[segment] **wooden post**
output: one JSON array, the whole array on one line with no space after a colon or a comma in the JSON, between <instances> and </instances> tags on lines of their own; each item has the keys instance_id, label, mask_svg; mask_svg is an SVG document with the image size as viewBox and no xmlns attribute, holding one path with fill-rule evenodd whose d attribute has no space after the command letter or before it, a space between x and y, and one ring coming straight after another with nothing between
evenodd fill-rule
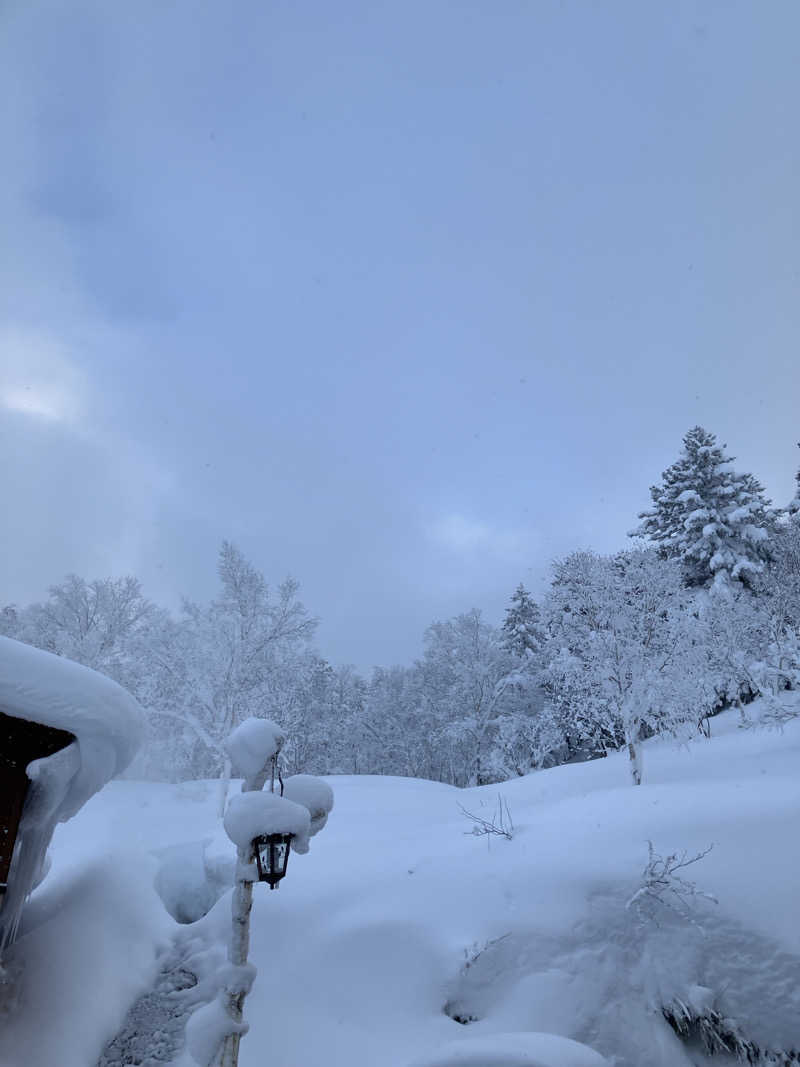
<instances>
[{"instance_id":1,"label":"wooden post","mask_svg":"<svg viewBox=\"0 0 800 1067\"><path fill-rule=\"evenodd\" d=\"M244 878L242 873L251 868L255 862L253 847L250 843L246 848L237 848L237 872L232 898L232 932L228 956L230 963L236 966L244 966L248 961L249 949L250 917L252 902L253 882ZM241 1034L231 1032L223 1041L218 1062L220 1067L238 1067L238 1057ZM228 993L226 1008L231 1017L237 1024L242 1022L245 992ZM242 792L262 790L270 771L266 767L260 773L244 780ZM277 757L272 757L271 762L271 791L274 791L275 772Z\"/></svg>"},{"instance_id":2,"label":"wooden post","mask_svg":"<svg viewBox=\"0 0 800 1067\"><path fill-rule=\"evenodd\" d=\"M252 905L253 882L239 877L237 871L237 880L235 884L232 899L232 934L229 949L229 960L233 965L242 966L248 962L249 946L250 916ZM240 1033L231 1033L223 1041L220 1067L237 1067L240 1039ZM238 1023L242 1021L245 992L227 994L227 1010L233 1020ZM238 872L255 861L253 850L250 846L247 850L240 847L237 851Z\"/></svg>"}]
</instances>

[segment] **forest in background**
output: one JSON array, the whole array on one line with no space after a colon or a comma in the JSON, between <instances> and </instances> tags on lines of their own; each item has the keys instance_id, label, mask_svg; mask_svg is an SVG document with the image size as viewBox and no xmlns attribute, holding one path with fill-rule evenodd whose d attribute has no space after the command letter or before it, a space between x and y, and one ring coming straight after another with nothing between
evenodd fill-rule
<instances>
[{"instance_id":1,"label":"forest in background","mask_svg":"<svg viewBox=\"0 0 800 1067\"><path fill-rule=\"evenodd\" d=\"M710 729L710 717L735 703L746 723L746 703L757 695L767 699L774 723L795 712L780 700L781 692L800 686L800 471L796 495L787 508L774 508L754 475L739 472L711 433L697 426L686 434L678 460L662 474L628 548L608 556L576 551L553 563L548 591L538 603L521 584L512 594L502 626L492 626L476 608L426 628L422 657L411 665L378 666L365 678L352 667L329 664L314 645L317 620L307 611L294 578L272 586L233 544L223 541L218 557L219 594L207 605L185 600L177 616L148 599L135 576L89 580L73 575L51 588L44 602L0 609L0 633L77 661L111 676L133 693L148 713L148 741L130 774L163 781L227 775L223 741L237 723L254 714L284 725L291 740L283 755L285 773L404 775L466 786L500 781L547 766L627 748L633 784L642 782L641 741L658 733L683 738Z\"/></svg>"}]
</instances>

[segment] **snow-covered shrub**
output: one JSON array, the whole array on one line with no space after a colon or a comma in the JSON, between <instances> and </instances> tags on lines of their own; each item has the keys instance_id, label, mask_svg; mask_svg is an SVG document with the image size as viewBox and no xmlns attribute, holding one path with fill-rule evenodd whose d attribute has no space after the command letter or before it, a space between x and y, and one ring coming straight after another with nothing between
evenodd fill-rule
<instances>
[{"instance_id":1,"label":"snow-covered shrub","mask_svg":"<svg viewBox=\"0 0 800 1067\"><path fill-rule=\"evenodd\" d=\"M462 814L474 824L467 833L476 836L490 836L495 835L503 837L509 841L513 839L514 831L513 821L507 801L502 794L498 794L497 801L495 806L488 818L476 814L459 805Z\"/></svg>"},{"instance_id":2,"label":"snow-covered shrub","mask_svg":"<svg viewBox=\"0 0 800 1067\"><path fill-rule=\"evenodd\" d=\"M686 851L671 853L663 857L655 851L652 841L648 841L648 860L642 873L640 885L626 903L626 908L633 911L642 924L659 921L659 917L666 910L689 922L696 922L695 913L698 902L702 900L718 903L716 898L698 889L695 883L683 877L679 872L702 860L713 849L711 845L699 853L690 856Z\"/></svg>"}]
</instances>

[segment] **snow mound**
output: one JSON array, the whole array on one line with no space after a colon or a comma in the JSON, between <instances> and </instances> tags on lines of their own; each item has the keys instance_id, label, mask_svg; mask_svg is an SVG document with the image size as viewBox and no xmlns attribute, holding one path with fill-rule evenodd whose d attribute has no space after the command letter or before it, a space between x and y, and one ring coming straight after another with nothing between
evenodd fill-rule
<instances>
[{"instance_id":1,"label":"snow mound","mask_svg":"<svg viewBox=\"0 0 800 1067\"><path fill-rule=\"evenodd\" d=\"M270 761L281 749L285 740L285 733L278 725L269 720L251 717L245 720L234 729L225 742L225 748L235 769L246 778L256 776L265 769Z\"/></svg>"},{"instance_id":2,"label":"snow mound","mask_svg":"<svg viewBox=\"0 0 800 1067\"><path fill-rule=\"evenodd\" d=\"M288 799L305 807L308 811L311 819L310 833L312 837L325 827L329 815L334 805L334 795L331 786L320 778L311 775L297 774L287 779L284 783L283 796Z\"/></svg>"},{"instance_id":3,"label":"snow mound","mask_svg":"<svg viewBox=\"0 0 800 1067\"><path fill-rule=\"evenodd\" d=\"M588 1047L570 1039L547 1033L524 1032L487 1035L470 1039L451 1042L444 1046L431 1057L413 1061L413 1067L609 1067L609 1061Z\"/></svg>"}]
</instances>

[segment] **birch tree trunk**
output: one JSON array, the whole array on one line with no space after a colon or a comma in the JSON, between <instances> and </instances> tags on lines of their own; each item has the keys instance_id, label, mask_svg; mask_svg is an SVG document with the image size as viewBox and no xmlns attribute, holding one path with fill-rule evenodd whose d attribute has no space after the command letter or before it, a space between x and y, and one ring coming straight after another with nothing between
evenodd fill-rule
<instances>
[{"instance_id":1,"label":"birch tree trunk","mask_svg":"<svg viewBox=\"0 0 800 1067\"><path fill-rule=\"evenodd\" d=\"M224 816L232 769L230 758L225 757L223 765L223 769L218 784L218 817L221 818ZM246 791L244 785L242 791Z\"/></svg>"},{"instance_id":2,"label":"birch tree trunk","mask_svg":"<svg viewBox=\"0 0 800 1067\"><path fill-rule=\"evenodd\" d=\"M250 922L253 882L237 878L232 897L232 932L229 950L229 961L236 966L243 966L248 962ZM230 1033L224 1040L219 1061L220 1067L237 1067L240 1039L240 1033ZM235 1022L242 1023L245 992L227 994L227 1011ZM237 849L237 866L239 873L256 861L252 847Z\"/></svg>"},{"instance_id":3,"label":"birch tree trunk","mask_svg":"<svg viewBox=\"0 0 800 1067\"><path fill-rule=\"evenodd\" d=\"M250 916L252 905L253 882L242 877L245 872L252 869L255 859L253 847L251 843L245 848L237 848L237 872L232 898L232 930L228 956L230 963L236 966L247 965L249 950ZM229 1033L224 1040L218 1058L219 1067L237 1067L240 1039L240 1033ZM242 1023L245 992L227 994L227 1012L236 1023ZM263 788L268 772L266 768L258 774L246 779L242 786L242 792L259 791ZM226 759L226 772L229 779L231 766L230 761ZM274 759L271 766L274 774Z\"/></svg>"}]
</instances>

